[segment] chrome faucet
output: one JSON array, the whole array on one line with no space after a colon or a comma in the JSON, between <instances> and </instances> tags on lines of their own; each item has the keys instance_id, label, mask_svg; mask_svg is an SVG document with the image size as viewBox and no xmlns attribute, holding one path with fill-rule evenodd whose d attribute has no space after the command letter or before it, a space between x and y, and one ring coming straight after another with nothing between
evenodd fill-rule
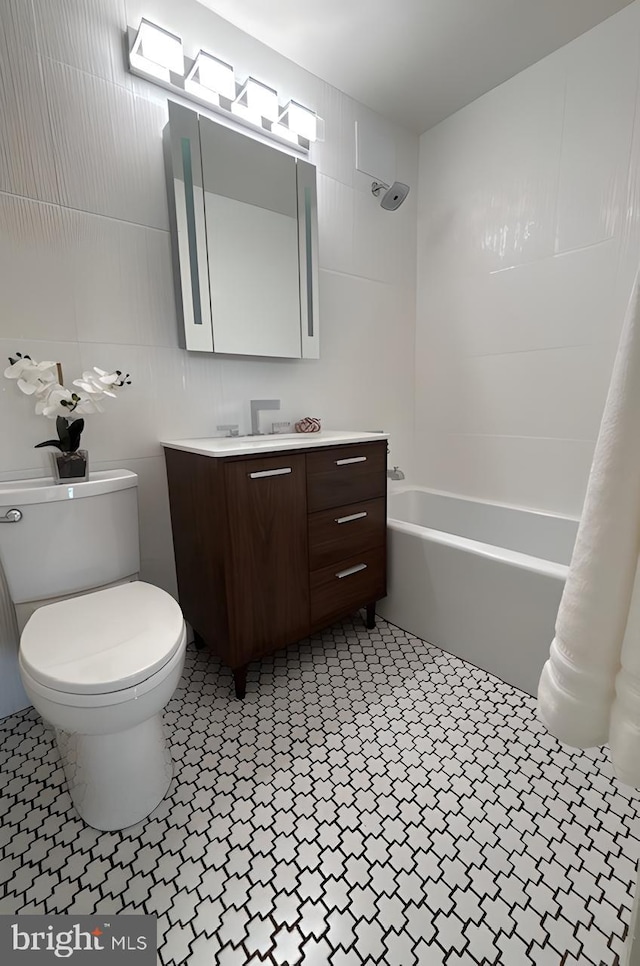
<instances>
[{"instance_id":1,"label":"chrome faucet","mask_svg":"<svg viewBox=\"0 0 640 966\"><path fill-rule=\"evenodd\" d=\"M280 410L280 400L276 399L259 399L250 401L251 417L251 436L264 435L260 432L259 419L259 415L262 410Z\"/></svg>"},{"instance_id":2,"label":"chrome faucet","mask_svg":"<svg viewBox=\"0 0 640 966\"><path fill-rule=\"evenodd\" d=\"M391 480L401 480L405 479L405 475L403 471L398 468L398 466L394 466L393 469L387 469L387 477Z\"/></svg>"},{"instance_id":3,"label":"chrome faucet","mask_svg":"<svg viewBox=\"0 0 640 966\"><path fill-rule=\"evenodd\" d=\"M227 437L239 437L239 428L238 424L223 424L221 425L217 425L216 429L220 432L224 432Z\"/></svg>"}]
</instances>

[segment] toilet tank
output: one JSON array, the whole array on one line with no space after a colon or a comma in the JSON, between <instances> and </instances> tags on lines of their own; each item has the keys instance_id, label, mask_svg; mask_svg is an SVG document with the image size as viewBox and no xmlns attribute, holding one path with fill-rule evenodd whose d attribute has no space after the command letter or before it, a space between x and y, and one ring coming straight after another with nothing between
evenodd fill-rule
<instances>
[{"instance_id":1,"label":"toilet tank","mask_svg":"<svg viewBox=\"0 0 640 966\"><path fill-rule=\"evenodd\" d=\"M0 482L0 561L4 570L10 595L15 604L78 593L131 577L139 572L139 555L137 477L135 473L123 469L91 473L87 482L56 484L49 478L7 482ZM21 510L22 518L17 522L5 523L3 519L11 509Z\"/></svg>"}]
</instances>

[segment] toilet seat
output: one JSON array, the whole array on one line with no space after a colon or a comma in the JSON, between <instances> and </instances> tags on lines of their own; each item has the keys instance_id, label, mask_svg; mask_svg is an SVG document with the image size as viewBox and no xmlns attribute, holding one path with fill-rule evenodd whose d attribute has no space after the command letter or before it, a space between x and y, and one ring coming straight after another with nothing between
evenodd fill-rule
<instances>
[{"instance_id":1,"label":"toilet seat","mask_svg":"<svg viewBox=\"0 0 640 966\"><path fill-rule=\"evenodd\" d=\"M160 672L176 658L181 660L185 639L185 626L180 607L168 593L141 580L128 583L41 607L32 616L23 630L20 645L20 666L34 686L52 700L79 706L118 703L139 696L155 686L165 676Z\"/></svg>"},{"instance_id":2,"label":"toilet seat","mask_svg":"<svg viewBox=\"0 0 640 966\"><path fill-rule=\"evenodd\" d=\"M19 660L21 676L28 692L55 704L74 709L107 709L132 702L140 705L145 695L151 697L151 692L163 686L165 681L173 675L175 669L182 669L186 647L186 626L182 640L172 658L159 670L139 684L130 687L103 693L81 693L65 692L43 685L34 679L26 669L20 656Z\"/></svg>"}]
</instances>

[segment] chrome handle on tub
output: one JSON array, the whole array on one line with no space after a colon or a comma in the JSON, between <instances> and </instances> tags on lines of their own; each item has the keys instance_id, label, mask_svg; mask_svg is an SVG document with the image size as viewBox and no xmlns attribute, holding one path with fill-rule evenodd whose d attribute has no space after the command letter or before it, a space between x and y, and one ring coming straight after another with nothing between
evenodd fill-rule
<instances>
[{"instance_id":1,"label":"chrome handle on tub","mask_svg":"<svg viewBox=\"0 0 640 966\"><path fill-rule=\"evenodd\" d=\"M335 521L338 525L362 519L367 517L367 512L360 512L339 518L335 518Z\"/></svg>"},{"instance_id":2,"label":"chrome handle on tub","mask_svg":"<svg viewBox=\"0 0 640 966\"><path fill-rule=\"evenodd\" d=\"M336 578L341 579L367 569L367 565L363 563L349 568L335 574Z\"/></svg>"},{"instance_id":3,"label":"chrome handle on tub","mask_svg":"<svg viewBox=\"0 0 640 966\"><path fill-rule=\"evenodd\" d=\"M290 474L292 470L291 466L290 467L282 468L270 470L258 471L249 473L248 476L252 479L277 476Z\"/></svg>"},{"instance_id":4,"label":"chrome handle on tub","mask_svg":"<svg viewBox=\"0 0 640 966\"><path fill-rule=\"evenodd\" d=\"M16 508L12 508L6 512L5 516L0 518L0 523L17 523L22 519L23 515L22 511Z\"/></svg>"},{"instance_id":5,"label":"chrome handle on tub","mask_svg":"<svg viewBox=\"0 0 640 966\"><path fill-rule=\"evenodd\" d=\"M349 464L353 464L367 461L367 456L360 456L358 457L346 458L340 459L335 461L336 465L340 466Z\"/></svg>"}]
</instances>

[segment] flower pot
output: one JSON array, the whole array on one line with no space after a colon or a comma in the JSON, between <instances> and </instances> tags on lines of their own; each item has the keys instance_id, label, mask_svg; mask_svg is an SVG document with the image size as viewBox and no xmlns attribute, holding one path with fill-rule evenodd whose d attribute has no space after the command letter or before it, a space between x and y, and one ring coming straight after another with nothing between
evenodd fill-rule
<instances>
[{"instance_id":1,"label":"flower pot","mask_svg":"<svg viewBox=\"0 0 640 966\"><path fill-rule=\"evenodd\" d=\"M89 470L88 451L79 448L77 451L72 453L60 452L55 452L51 454L54 481L57 483L64 483L85 481L89 479Z\"/></svg>"}]
</instances>

